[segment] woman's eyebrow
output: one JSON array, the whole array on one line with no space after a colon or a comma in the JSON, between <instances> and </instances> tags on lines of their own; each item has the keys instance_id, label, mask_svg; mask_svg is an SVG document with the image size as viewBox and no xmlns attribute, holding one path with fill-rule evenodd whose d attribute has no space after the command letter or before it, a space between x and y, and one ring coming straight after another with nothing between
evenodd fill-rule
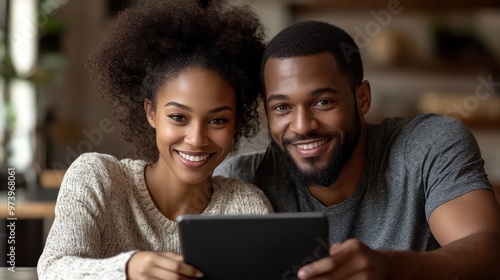
<instances>
[{"instance_id":1,"label":"woman's eyebrow","mask_svg":"<svg viewBox=\"0 0 500 280\"><path fill-rule=\"evenodd\" d=\"M220 106L222 107L215 108L209 111L208 113L210 113L210 114L219 112L227 110L233 111L233 108L232 108L228 106Z\"/></svg>"},{"instance_id":2,"label":"woman's eyebrow","mask_svg":"<svg viewBox=\"0 0 500 280\"><path fill-rule=\"evenodd\" d=\"M189 107L185 105L175 102L167 102L169 103L165 104L165 108L167 106L174 106L187 111L192 112L192 108Z\"/></svg>"},{"instance_id":3,"label":"woman's eyebrow","mask_svg":"<svg viewBox=\"0 0 500 280\"><path fill-rule=\"evenodd\" d=\"M165 107L170 106L174 106L187 111L192 112L192 108L191 108L188 106L181 104L177 102L167 102L169 103L165 104ZM219 112L227 110L234 111L233 108L232 108L228 106L222 106L209 110L208 113L210 114Z\"/></svg>"}]
</instances>

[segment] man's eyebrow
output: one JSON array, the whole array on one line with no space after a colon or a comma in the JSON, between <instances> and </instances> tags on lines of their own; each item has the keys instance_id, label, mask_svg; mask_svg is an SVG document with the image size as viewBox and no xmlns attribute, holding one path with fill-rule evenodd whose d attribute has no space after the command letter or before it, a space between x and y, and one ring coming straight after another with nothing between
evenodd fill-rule
<instances>
[{"instance_id":1,"label":"man's eyebrow","mask_svg":"<svg viewBox=\"0 0 500 280\"><path fill-rule=\"evenodd\" d=\"M324 93L340 94L338 91L331 87L327 86L325 87L319 88L311 91L311 92L308 93L308 96L313 96ZM267 102L269 102L275 100L287 100L290 98L285 94L272 94L267 98Z\"/></svg>"},{"instance_id":2,"label":"man's eyebrow","mask_svg":"<svg viewBox=\"0 0 500 280\"><path fill-rule=\"evenodd\" d=\"M175 102L167 102L169 103L165 104L165 108L167 106L174 106L187 111L192 112L192 109L189 107L185 105Z\"/></svg>"},{"instance_id":3,"label":"man's eyebrow","mask_svg":"<svg viewBox=\"0 0 500 280\"><path fill-rule=\"evenodd\" d=\"M267 101L268 103L274 100L286 100L290 98L287 95L283 94L271 94L267 99Z\"/></svg>"},{"instance_id":4,"label":"man's eyebrow","mask_svg":"<svg viewBox=\"0 0 500 280\"><path fill-rule=\"evenodd\" d=\"M309 96L313 96L324 93L341 94L338 91L331 87L327 86L322 88L316 89L308 93Z\"/></svg>"}]
</instances>

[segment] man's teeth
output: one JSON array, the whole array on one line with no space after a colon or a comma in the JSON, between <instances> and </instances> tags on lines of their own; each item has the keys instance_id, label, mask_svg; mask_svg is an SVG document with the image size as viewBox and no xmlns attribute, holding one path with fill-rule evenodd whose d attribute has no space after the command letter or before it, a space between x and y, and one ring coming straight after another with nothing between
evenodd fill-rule
<instances>
[{"instance_id":1,"label":"man's teeth","mask_svg":"<svg viewBox=\"0 0 500 280\"><path fill-rule=\"evenodd\" d=\"M296 147L300 149L305 150L316 148L323 145L328 141L324 140L322 141L315 142L308 144L300 145L296 145Z\"/></svg>"},{"instance_id":2,"label":"man's teeth","mask_svg":"<svg viewBox=\"0 0 500 280\"><path fill-rule=\"evenodd\" d=\"M200 156L195 156L184 153L179 151L179 155L183 158L189 161L196 162L202 161L208 158L209 156L209 154L204 155Z\"/></svg>"}]
</instances>

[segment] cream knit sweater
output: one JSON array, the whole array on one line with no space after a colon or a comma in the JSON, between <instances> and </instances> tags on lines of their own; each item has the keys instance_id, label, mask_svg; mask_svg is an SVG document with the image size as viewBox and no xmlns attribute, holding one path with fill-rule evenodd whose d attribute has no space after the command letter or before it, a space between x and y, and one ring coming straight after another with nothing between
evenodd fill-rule
<instances>
[{"instance_id":1,"label":"cream knit sweater","mask_svg":"<svg viewBox=\"0 0 500 280\"><path fill-rule=\"evenodd\" d=\"M119 160L111 156L97 153L88 153L80 156L70 167L66 173L58 196L55 213L55 219L48 236L44 250L38 262L38 275L40 279L126 279L126 264L132 254L139 250L180 252L177 224L164 216L154 205L146 185L144 176L146 164L144 161L127 159ZM261 190L254 186L232 179L221 177L213 177L214 192L211 201L203 214L263 214L272 212L271 205Z\"/></svg>"}]
</instances>

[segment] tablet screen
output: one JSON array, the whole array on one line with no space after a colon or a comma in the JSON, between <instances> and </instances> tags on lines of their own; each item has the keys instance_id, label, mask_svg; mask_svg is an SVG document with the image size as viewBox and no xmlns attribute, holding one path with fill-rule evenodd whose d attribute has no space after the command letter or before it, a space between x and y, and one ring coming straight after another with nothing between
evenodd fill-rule
<instances>
[{"instance_id":1,"label":"tablet screen","mask_svg":"<svg viewBox=\"0 0 500 280\"><path fill-rule=\"evenodd\" d=\"M200 269L205 275L204 279L217 280L234 279L296 279L296 273L301 266L328 255L329 248L328 235L328 224L326 216L322 213L310 212L312 213L276 213L264 215L183 215L177 218L179 229L180 241L184 261Z\"/></svg>"}]
</instances>

